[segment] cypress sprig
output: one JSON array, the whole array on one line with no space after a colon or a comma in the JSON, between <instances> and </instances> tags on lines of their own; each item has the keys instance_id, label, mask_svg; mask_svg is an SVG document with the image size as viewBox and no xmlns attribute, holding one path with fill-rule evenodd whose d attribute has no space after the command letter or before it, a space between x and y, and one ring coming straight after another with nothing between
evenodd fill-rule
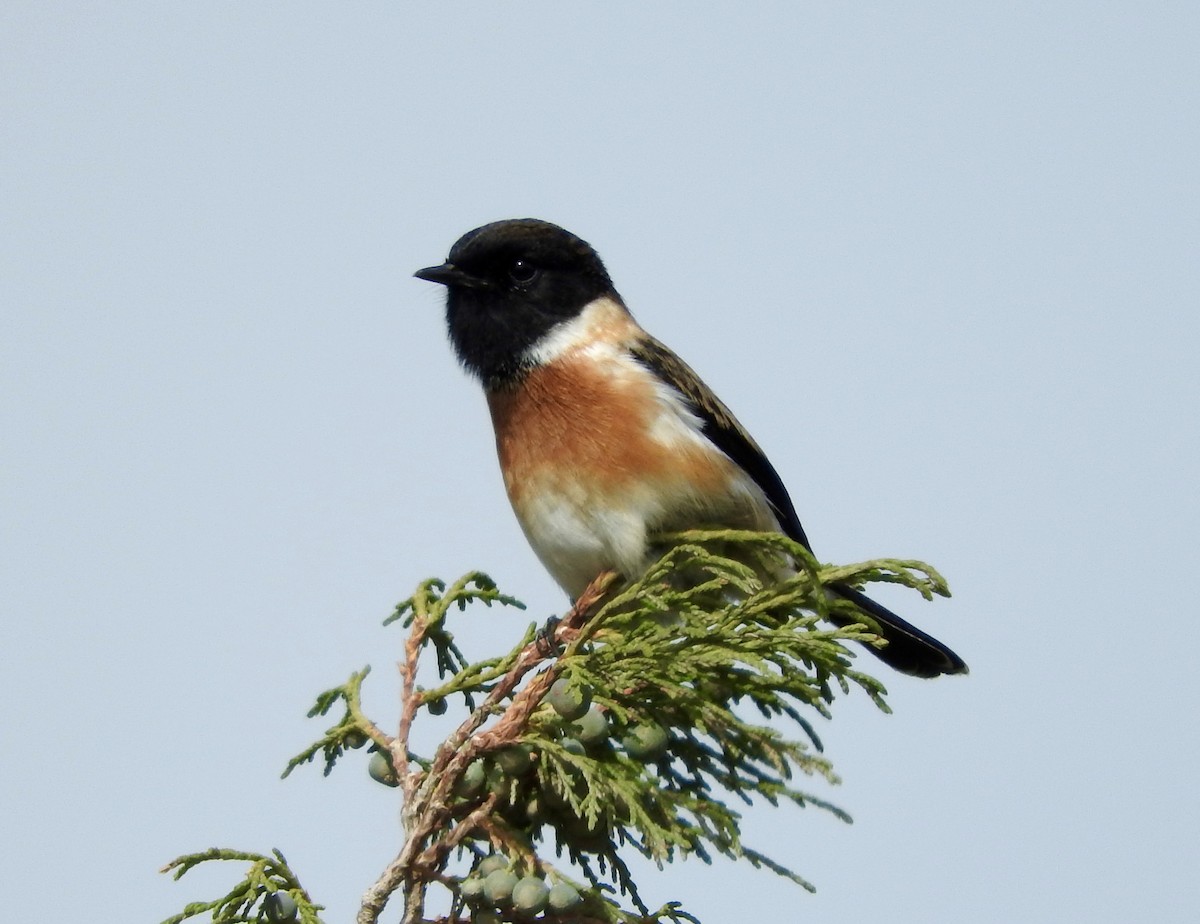
<instances>
[{"instance_id":1,"label":"cypress sprig","mask_svg":"<svg viewBox=\"0 0 1200 924\"><path fill-rule=\"evenodd\" d=\"M451 583L427 580L384 621L407 629L400 669L402 710L396 735L386 733L367 718L360 701L365 670L320 695L309 716L324 715L342 703L345 715L323 737L290 761L283 775L323 754L326 774L350 750L369 741L386 759L384 783L401 788L406 839L400 852L364 896L357 921L373 924L395 892L403 898L403 924L424 923L428 891L437 885L451 893L450 921L485 920L498 905L503 919L620 924L696 920L675 901L652 911L644 902L625 859L631 850L661 865L684 857L741 859L813 888L789 867L741 842L742 807L758 802L816 807L848 822L849 815L802 787L804 777L838 783L811 722L830 715L835 696L858 689L887 712L883 684L855 668L847 643L882 644L865 615L825 590L828 584L898 583L928 597L949 594L942 576L920 561L882 559L845 566L822 566L803 547L780 535L724 530L662 536L662 554L638 581L622 584L611 574L600 576L561 621L528 630L510 653L471 664L455 644L448 623L471 604L522 606L479 571ZM410 730L423 709L441 714L451 701L460 704L459 724L430 758L409 751ZM416 686L417 667L432 647L441 684L427 691ZM583 878L578 882L551 861L550 848ZM543 905L550 886L557 888L559 907ZM504 898L517 880L528 884L523 893ZM825 618L848 624L828 629Z\"/></svg>"},{"instance_id":2,"label":"cypress sprig","mask_svg":"<svg viewBox=\"0 0 1200 924\"><path fill-rule=\"evenodd\" d=\"M353 673L345 684L325 691L318 695L316 703L307 713L309 718L325 715L340 702L345 702L345 712L338 724L328 729L323 737L290 760L281 776L285 778L300 765L313 761L318 753L323 753L325 761L324 775L329 776L337 761L346 751L360 747L369 739L375 741L377 746L388 747L392 739L374 724L362 711L361 698L361 684L371 670L369 664L362 671Z\"/></svg>"},{"instance_id":3,"label":"cypress sprig","mask_svg":"<svg viewBox=\"0 0 1200 924\"><path fill-rule=\"evenodd\" d=\"M188 904L181 913L167 919L161 924L180 924L187 919L208 914L214 924L239 924L272 920L271 902L290 911L290 918L300 924L324 924L318 913L324 906L313 903L280 851L274 849L271 856L214 847L206 851L179 857L164 866L159 872L171 873L176 881L199 865L213 861L244 861L250 864L242 880L223 896L210 902L196 902Z\"/></svg>"}]
</instances>

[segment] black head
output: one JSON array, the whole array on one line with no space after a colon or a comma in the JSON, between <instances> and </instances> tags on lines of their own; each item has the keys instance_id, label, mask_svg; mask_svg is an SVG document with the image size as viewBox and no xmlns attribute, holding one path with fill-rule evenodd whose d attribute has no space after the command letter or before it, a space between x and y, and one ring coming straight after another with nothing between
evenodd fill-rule
<instances>
[{"instance_id":1,"label":"black head","mask_svg":"<svg viewBox=\"0 0 1200 924\"><path fill-rule=\"evenodd\" d=\"M587 304L604 295L619 299L598 255L586 242L552 223L534 219L511 219L487 224L464 235L453 245L446 263L416 271L416 277L448 286L447 319L451 341L463 365L491 388L518 380L528 367L527 352L558 324L576 317Z\"/></svg>"}]
</instances>

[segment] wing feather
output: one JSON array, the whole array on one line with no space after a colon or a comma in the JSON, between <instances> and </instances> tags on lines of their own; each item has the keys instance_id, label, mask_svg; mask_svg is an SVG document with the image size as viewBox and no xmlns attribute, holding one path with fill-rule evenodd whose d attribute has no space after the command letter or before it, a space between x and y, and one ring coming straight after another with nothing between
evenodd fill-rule
<instances>
[{"instance_id":1,"label":"wing feather","mask_svg":"<svg viewBox=\"0 0 1200 924\"><path fill-rule=\"evenodd\" d=\"M780 477L761 449L728 408L684 361L658 340L647 335L631 347L632 355L662 380L678 391L701 421L703 435L742 469L764 493L785 534L812 550L788 493Z\"/></svg>"},{"instance_id":2,"label":"wing feather","mask_svg":"<svg viewBox=\"0 0 1200 924\"><path fill-rule=\"evenodd\" d=\"M724 403L713 393L687 364L662 343L647 335L630 346L631 354L663 381L678 391L701 421L703 435L746 472L764 493L784 533L812 551L790 497L778 474L761 449ZM870 649L877 657L904 673L924 677L968 672L967 666L959 656L942 643L847 584L834 584L828 589L856 605L876 627L889 644L883 650ZM834 621L846 624L845 618Z\"/></svg>"}]
</instances>

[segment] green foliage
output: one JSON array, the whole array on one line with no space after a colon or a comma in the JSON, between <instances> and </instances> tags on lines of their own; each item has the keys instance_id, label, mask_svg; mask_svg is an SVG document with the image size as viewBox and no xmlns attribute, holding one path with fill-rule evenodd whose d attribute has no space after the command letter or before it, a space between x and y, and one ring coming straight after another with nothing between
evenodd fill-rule
<instances>
[{"instance_id":1,"label":"green foliage","mask_svg":"<svg viewBox=\"0 0 1200 924\"><path fill-rule=\"evenodd\" d=\"M364 737L386 747L388 739L362 712L361 699L361 684L371 670L368 665L362 671L354 673L345 684L322 692L318 696L315 704L307 713L309 718L325 715L340 702L345 703L345 713L340 722L326 731L324 736L289 761L281 777L286 778L298 766L314 760L318 754L323 754L325 762L324 775L329 776L338 760L345 752L361 747Z\"/></svg>"},{"instance_id":2,"label":"green foliage","mask_svg":"<svg viewBox=\"0 0 1200 924\"><path fill-rule=\"evenodd\" d=\"M949 593L939 574L918 561L878 560L850 566L820 566L804 548L778 535L717 530L664 537L662 557L638 580L620 587L612 575L600 578L564 619L539 633L532 625L511 653L470 663L455 643L446 618L474 603L521 606L477 571L450 585L428 580L385 621L407 629L401 673L402 715L396 735L386 734L363 713L360 694L367 669L320 695L309 716L324 716L341 703L345 713L319 740L289 761L283 776L322 755L326 774L354 747L369 738L377 765L390 767L404 797L405 846L364 898L358 921L375 922L392 894L403 895L405 924L422 922L429 888L449 889L454 921L469 907L476 921L505 909L520 881L520 909L538 908L544 922L584 921L617 924L696 920L675 902L652 911L642 899L625 860L631 850L661 865L683 857L741 859L812 889L802 876L741 842L741 808L757 801L823 809L848 822L849 816L799 785L806 777L838 782L810 719L829 716L835 696L858 689L886 711L882 684L856 669L846 642L881 643L862 622L828 629L821 618L862 619L850 603L825 593L826 583L896 582L929 597ZM421 758L407 747L411 728L421 709L438 715L449 702L460 705L461 721L430 758ZM174 921L212 909L216 922L250 919L216 915L265 894L266 885L248 875L241 888L218 902L191 906ZM414 684L419 662L431 648L441 685L426 691ZM307 897L297 901L302 921L317 920Z\"/></svg>"},{"instance_id":3,"label":"green foliage","mask_svg":"<svg viewBox=\"0 0 1200 924\"><path fill-rule=\"evenodd\" d=\"M282 853L275 849L270 856L225 849L214 848L203 852L181 856L162 868L161 872L172 873L176 881L197 866L210 861L241 861L251 863L245 875L228 893L213 901L189 903L181 913L167 919L161 924L180 924L187 919L208 914L214 924L236 924L277 920L272 914L272 896L284 896L295 904L296 913L292 919L302 924L324 924L318 913L324 907L313 903L290 868ZM275 907L287 907L287 902L276 899Z\"/></svg>"},{"instance_id":4,"label":"green foliage","mask_svg":"<svg viewBox=\"0 0 1200 924\"><path fill-rule=\"evenodd\" d=\"M399 622L405 629L419 623L426 640L434 647L439 677L462 672L470 667L465 657L455 644L453 635L445 628L445 619L453 607L462 612L472 603L482 603L487 607L497 604L524 609L525 605L514 597L500 593L491 578L483 572L470 572L449 586L439 579L429 579L420 584L413 596L397 605L393 612L384 622L384 626ZM427 696L426 700L438 700L437 696Z\"/></svg>"}]
</instances>

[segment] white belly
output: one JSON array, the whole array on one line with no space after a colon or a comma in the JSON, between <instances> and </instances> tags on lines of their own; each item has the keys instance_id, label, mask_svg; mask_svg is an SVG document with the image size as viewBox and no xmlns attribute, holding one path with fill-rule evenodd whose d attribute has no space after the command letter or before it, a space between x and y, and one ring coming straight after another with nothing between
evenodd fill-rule
<instances>
[{"instance_id":1,"label":"white belly","mask_svg":"<svg viewBox=\"0 0 1200 924\"><path fill-rule=\"evenodd\" d=\"M613 569L628 578L636 578L648 564L649 542L655 534L694 528L721 527L768 530L779 528L760 489L738 470L724 493L699 496L684 479L667 479L601 495L585 479L567 479L525 497L516 512L527 539L543 565L572 598L577 597L600 572Z\"/></svg>"}]
</instances>

